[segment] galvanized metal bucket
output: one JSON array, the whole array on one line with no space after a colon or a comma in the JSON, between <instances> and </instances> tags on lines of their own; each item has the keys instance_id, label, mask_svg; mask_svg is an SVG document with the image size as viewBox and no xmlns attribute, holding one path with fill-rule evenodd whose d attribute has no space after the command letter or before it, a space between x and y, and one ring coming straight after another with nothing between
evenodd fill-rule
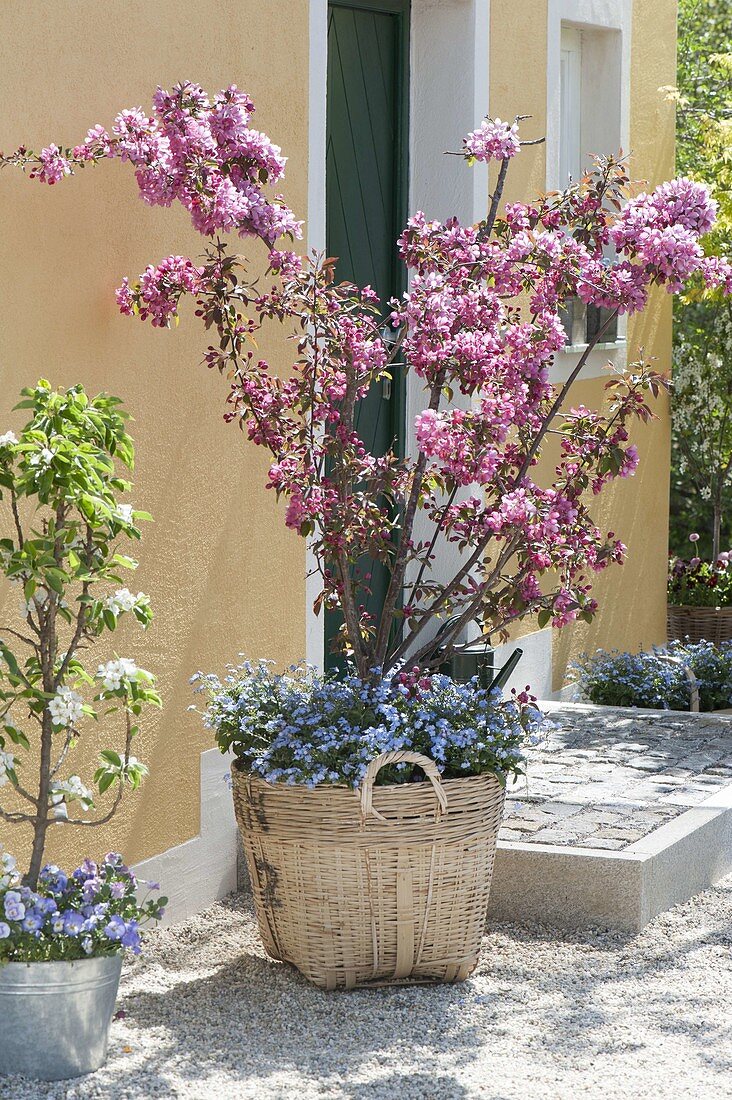
<instances>
[{"instance_id":1,"label":"galvanized metal bucket","mask_svg":"<svg viewBox=\"0 0 732 1100\"><path fill-rule=\"evenodd\" d=\"M48 1081L72 1078L98 1069L106 1060L109 1032L122 968L122 954L67 962L9 963L0 967L0 1075L17 1074Z\"/></svg>"}]
</instances>

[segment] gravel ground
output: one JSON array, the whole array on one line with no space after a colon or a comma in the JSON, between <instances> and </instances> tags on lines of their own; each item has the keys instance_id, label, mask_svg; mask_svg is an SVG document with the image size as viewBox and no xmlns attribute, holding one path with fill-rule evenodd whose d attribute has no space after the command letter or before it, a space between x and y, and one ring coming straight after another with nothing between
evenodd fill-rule
<instances>
[{"instance_id":1,"label":"gravel ground","mask_svg":"<svg viewBox=\"0 0 732 1100\"><path fill-rule=\"evenodd\" d=\"M49 1085L0 1078L2 1100L146 1100L153 1097L182 1097L197 1100L347 1098L351 1100L461 1100L475 1097L503 1100L565 1100L579 1096L606 1100L732 1097L732 880L730 876L715 888L658 918L640 936L595 932L568 935L543 927L493 926L486 937L479 969L464 985L321 993L288 967L265 959L246 898L228 899L185 924L153 933L147 954L125 971L120 1006L125 1016L113 1024L109 1062L100 1072L75 1082Z\"/></svg>"}]
</instances>

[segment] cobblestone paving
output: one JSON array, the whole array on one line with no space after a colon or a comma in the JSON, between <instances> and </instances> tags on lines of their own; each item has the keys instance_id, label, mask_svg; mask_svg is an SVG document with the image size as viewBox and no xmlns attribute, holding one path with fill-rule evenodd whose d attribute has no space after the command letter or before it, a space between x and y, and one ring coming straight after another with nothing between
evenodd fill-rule
<instances>
[{"instance_id":1,"label":"cobblestone paving","mask_svg":"<svg viewBox=\"0 0 732 1100\"><path fill-rule=\"evenodd\" d=\"M624 711L573 704L546 705L548 725L543 741L530 750L527 776L508 789L505 820L499 836L501 840L622 850L732 782L732 717L707 714L698 716L670 713Z\"/></svg>"}]
</instances>

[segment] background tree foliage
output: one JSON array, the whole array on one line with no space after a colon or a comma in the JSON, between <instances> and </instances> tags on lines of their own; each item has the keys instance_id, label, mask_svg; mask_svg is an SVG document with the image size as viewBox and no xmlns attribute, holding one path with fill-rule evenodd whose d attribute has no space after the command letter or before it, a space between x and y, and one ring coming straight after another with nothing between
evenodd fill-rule
<instances>
[{"instance_id":1,"label":"background tree foliage","mask_svg":"<svg viewBox=\"0 0 732 1100\"><path fill-rule=\"evenodd\" d=\"M730 546L732 508L732 309L719 292L707 292L697 288L675 302L673 434L670 551L688 558L690 551L689 532L699 531L698 553L708 556ZM678 87L667 92L677 100L677 171L708 184L719 204L719 221L703 243L709 255L732 255L732 9L732 0L679 0Z\"/></svg>"}]
</instances>

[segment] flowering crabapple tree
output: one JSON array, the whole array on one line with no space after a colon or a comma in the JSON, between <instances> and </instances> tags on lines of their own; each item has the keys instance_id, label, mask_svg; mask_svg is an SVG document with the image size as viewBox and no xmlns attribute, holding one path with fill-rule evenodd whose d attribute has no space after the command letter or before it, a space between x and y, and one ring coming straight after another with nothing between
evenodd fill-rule
<instances>
[{"instance_id":1,"label":"flowering crabapple tree","mask_svg":"<svg viewBox=\"0 0 732 1100\"><path fill-rule=\"evenodd\" d=\"M132 487L118 472L117 463L132 469L133 447L125 426L127 417L117 398L102 394L90 400L81 385L55 393L43 379L34 388L25 390L19 407L31 409L31 418L18 436L9 430L0 436L0 497L8 502L12 528L0 541L0 570L18 591L19 613L13 626L0 621L0 790L15 796L0 807L0 821L31 827L34 840L25 884L35 888L42 865L48 830L55 825L99 826L112 818L127 786L136 790L148 769L130 753L144 706L160 706L152 675L128 658L118 656L87 669L82 659L83 650L127 616L146 628L152 617L148 596L122 587L121 570L136 569L136 562L120 550L127 541L140 539L139 522L150 517L117 498ZM82 737L83 720L96 720L115 712L122 717L122 749L102 749L93 781L100 797L109 791L109 803L91 816L97 795L75 774L68 774L69 755ZM68 813L72 804L79 808L75 817Z\"/></svg>"},{"instance_id":2,"label":"flowering crabapple tree","mask_svg":"<svg viewBox=\"0 0 732 1100\"><path fill-rule=\"evenodd\" d=\"M409 288L398 300L380 304L372 290L336 281L334 259L315 254L304 260L286 246L302 229L280 195L270 193L285 171L280 150L250 125L253 102L233 86L210 99L199 86L188 82L155 94L151 117L140 109L119 113L110 132L97 125L76 148L48 147L36 155L23 148L3 160L50 184L105 157L132 162L142 199L158 206L181 202L208 243L200 259L171 255L116 292L121 311L165 328L176 318L182 298L194 297L197 313L215 337L203 360L229 380L226 417L273 455L267 484L287 500L286 525L310 540L323 586L315 606L341 609L343 623L338 642L364 680L390 675L405 663L427 672L438 660L429 628L436 617L451 616L441 638L449 650L459 648L467 624L478 619L487 634L504 639L512 622L536 614L540 626L593 618L592 575L626 556L624 544L595 525L588 502L611 482L634 473L639 457L628 437L632 422L647 421L664 380L644 357L608 379L605 408L572 405L570 391L604 332L618 315L641 311L653 286L677 293L694 274L730 291L732 268L720 258L705 259L699 240L714 224L715 206L704 186L682 178L633 196L624 160L606 156L567 190L500 207L510 161L523 152L517 124L487 119L463 141L465 160L496 162L497 177L486 218L473 226L412 216L398 243L409 276ZM397 370L416 376L425 392L411 453L372 453L356 428L356 409L371 389ZM604 309L606 320L561 388L550 383L550 365L566 340L561 318L563 303L574 297ZM256 333L274 321L293 335L292 369L282 378L257 354ZM265 278L253 279L226 235L259 239L269 260ZM378 561L389 571L386 595L380 613L366 613L371 571ZM548 438L559 440L560 456L547 485L536 471ZM445 542L460 549L459 563L448 579L435 569ZM450 402L456 392L469 399L467 409ZM395 331L382 335L385 309Z\"/></svg>"}]
</instances>

